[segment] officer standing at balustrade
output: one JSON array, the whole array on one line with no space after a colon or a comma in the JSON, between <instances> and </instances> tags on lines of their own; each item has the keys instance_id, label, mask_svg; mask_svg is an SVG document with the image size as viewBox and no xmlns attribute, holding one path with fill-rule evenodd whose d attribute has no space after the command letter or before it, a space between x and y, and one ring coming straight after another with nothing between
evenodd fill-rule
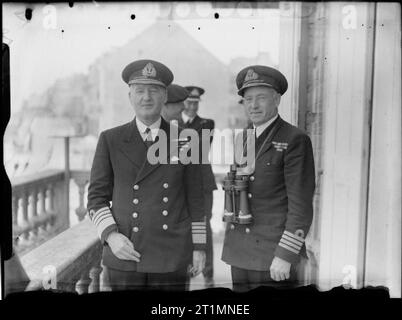
<instances>
[{"instance_id":1,"label":"officer standing at balustrade","mask_svg":"<svg viewBox=\"0 0 402 320\"><path fill-rule=\"evenodd\" d=\"M311 225L313 216L313 197L315 186L315 172L312 145L309 137L301 130L283 120L277 112L281 97L286 91L288 86L286 78L278 70L265 66L256 65L248 67L240 71L236 79L238 94L242 96L245 109L252 123L249 129L253 129L255 134L255 161L252 172L248 178L248 205L254 221L250 224L227 223L222 258L231 268L233 287L234 291L246 291L261 285L280 287L294 287L297 283L296 270L301 256L306 257L305 238ZM240 139L241 144L247 143L247 139Z\"/></svg>"},{"instance_id":2,"label":"officer standing at balustrade","mask_svg":"<svg viewBox=\"0 0 402 320\"><path fill-rule=\"evenodd\" d=\"M207 153L203 155L202 152L202 145L206 143L209 147L213 140L213 134L210 135L209 141L202 141L202 131L204 128L213 132L215 125L214 120L203 118L198 115L199 104L201 99L201 95L206 91L204 89L196 86L187 86L185 87L188 91L189 95L185 103L185 108L182 113L182 118L179 125L185 128L190 128L195 130L198 132L200 144L200 150L199 154L200 158L200 163L203 159L202 166L202 182L204 197L207 236L205 269L203 271L206 287L211 287L214 285L213 278L213 246L212 231L210 221L212 217L213 195L213 190L217 190L217 187L211 165L208 160L209 148L207 148Z\"/></svg>"},{"instance_id":3,"label":"officer standing at balustrade","mask_svg":"<svg viewBox=\"0 0 402 320\"><path fill-rule=\"evenodd\" d=\"M88 193L88 206L89 216L95 225L103 245L103 264L106 268L107 280L113 290L157 288L155 289L185 290L187 278L187 269L190 263L195 273L202 272L205 262L205 238L204 206L201 185L201 171L199 165L172 163L169 150L171 140L178 138L170 136L169 124L160 116L161 110L167 99L167 87L173 80L173 73L164 64L151 60L138 60L127 65L122 72L122 78L128 84L129 90L128 96L136 115L131 122L105 131L100 134L93 162ZM167 135L168 151L162 163L153 164L149 160L149 151L158 138L162 142L163 133Z\"/></svg>"}]
</instances>

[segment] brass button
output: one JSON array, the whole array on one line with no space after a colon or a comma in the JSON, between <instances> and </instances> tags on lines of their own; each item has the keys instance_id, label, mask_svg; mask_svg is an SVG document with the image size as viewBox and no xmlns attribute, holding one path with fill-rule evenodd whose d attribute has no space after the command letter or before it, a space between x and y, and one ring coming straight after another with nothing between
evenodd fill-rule
<instances>
[{"instance_id":1,"label":"brass button","mask_svg":"<svg viewBox=\"0 0 402 320\"><path fill-rule=\"evenodd\" d=\"M250 178L250 181L254 181L255 179L254 175L253 177L252 175Z\"/></svg>"},{"instance_id":2,"label":"brass button","mask_svg":"<svg viewBox=\"0 0 402 320\"><path fill-rule=\"evenodd\" d=\"M133 218L137 218L138 217L138 213L136 212L135 212L132 214Z\"/></svg>"},{"instance_id":3,"label":"brass button","mask_svg":"<svg viewBox=\"0 0 402 320\"><path fill-rule=\"evenodd\" d=\"M139 186L138 185L134 185L133 189L134 187L134 190L139 190Z\"/></svg>"},{"instance_id":4,"label":"brass button","mask_svg":"<svg viewBox=\"0 0 402 320\"><path fill-rule=\"evenodd\" d=\"M248 195L248 198L252 198L252 194L250 192Z\"/></svg>"},{"instance_id":5,"label":"brass button","mask_svg":"<svg viewBox=\"0 0 402 320\"><path fill-rule=\"evenodd\" d=\"M167 189L169 185L167 184L169 183L164 183L163 186L166 190Z\"/></svg>"},{"instance_id":6,"label":"brass button","mask_svg":"<svg viewBox=\"0 0 402 320\"><path fill-rule=\"evenodd\" d=\"M166 216L168 215L168 211L167 210L163 210L162 213L165 217Z\"/></svg>"},{"instance_id":7,"label":"brass button","mask_svg":"<svg viewBox=\"0 0 402 320\"><path fill-rule=\"evenodd\" d=\"M270 166L270 162L268 162L267 165Z\"/></svg>"},{"instance_id":8,"label":"brass button","mask_svg":"<svg viewBox=\"0 0 402 320\"><path fill-rule=\"evenodd\" d=\"M138 232L139 230L139 228L138 227L134 227L133 230L134 232Z\"/></svg>"},{"instance_id":9,"label":"brass button","mask_svg":"<svg viewBox=\"0 0 402 320\"><path fill-rule=\"evenodd\" d=\"M230 227L233 231L235 228L234 224L231 224Z\"/></svg>"},{"instance_id":10,"label":"brass button","mask_svg":"<svg viewBox=\"0 0 402 320\"><path fill-rule=\"evenodd\" d=\"M139 202L139 200L135 198L133 201L134 204L138 204Z\"/></svg>"},{"instance_id":11,"label":"brass button","mask_svg":"<svg viewBox=\"0 0 402 320\"><path fill-rule=\"evenodd\" d=\"M163 227L164 230L167 230L168 229L168 225L166 224L164 224Z\"/></svg>"},{"instance_id":12,"label":"brass button","mask_svg":"<svg viewBox=\"0 0 402 320\"><path fill-rule=\"evenodd\" d=\"M246 228L245 231L246 233L250 233L250 229L248 228Z\"/></svg>"},{"instance_id":13,"label":"brass button","mask_svg":"<svg viewBox=\"0 0 402 320\"><path fill-rule=\"evenodd\" d=\"M164 197L163 200L163 202L167 203L168 201L168 197Z\"/></svg>"}]
</instances>

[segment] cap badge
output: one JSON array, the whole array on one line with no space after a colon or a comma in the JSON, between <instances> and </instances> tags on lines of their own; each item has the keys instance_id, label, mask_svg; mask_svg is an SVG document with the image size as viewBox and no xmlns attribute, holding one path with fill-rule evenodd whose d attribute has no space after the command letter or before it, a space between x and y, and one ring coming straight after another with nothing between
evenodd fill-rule
<instances>
[{"instance_id":1,"label":"cap badge","mask_svg":"<svg viewBox=\"0 0 402 320\"><path fill-rule=\"evenodd\" d=\"M244 77L244 82L248 82L249 81L258 79L259 75L255 72L254 71L253 69L249 69L246 74L245 79Z\"/></svg>"},{"instance_id":2,"label":"cap badge","mask_svg":"<svg viewBox=\"0 0 402 320\"><path fill-rule=\"evenodd\" d=\"M199 96L199 91L195 88L191 91L191 95L195 96Z\"/></svg>"},{"instance_id":3,"label":"cap badge","mask_svg":"<svg viewBox=\"0 0 402 320\"><path fill-rule=\"evenodd\" d=\"M153 65L152 63L148 63L144 68L142 71L143 76L148 77L156 77L156 70Z\"/></svg>"}]
</instances>

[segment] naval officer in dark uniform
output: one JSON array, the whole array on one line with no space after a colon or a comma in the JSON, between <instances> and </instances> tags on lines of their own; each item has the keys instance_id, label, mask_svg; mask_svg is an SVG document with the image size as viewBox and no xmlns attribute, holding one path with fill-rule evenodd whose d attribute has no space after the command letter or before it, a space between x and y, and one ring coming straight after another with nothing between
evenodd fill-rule
<instances>
[{"instance_id":1,"label":"naval officer in dark uniform","mask_svg":"<svg viewBox=\"0 0 402 320\"><path fill-rule=\"evenodd\" d=\"M189 95L185 102L185 107L182 113L182 118L179 124L182 127L196 130L198 134L200 143L200 149L199 153L202 170L202 183L204 196L204 200L206 220L207 239L206 248L206 257L205 268L203 272L206 287L211 287L214 285L213 276L213 246L212 231L210 221L212 217L213 195L213 190L217 190L217 187L211 165L208 160L209 148L213 140L213 132L215 125L214 120L200 117L198 114L199 104L202 96L205 92L203 88L196 86L188 86L184 87L188 90ZM211 134L208 141L203 141L202 136L202 129L210 130ZM202 149L203 144L205 144L204 151L206 150L205 154L203 154Z\"/></svg>"},{"instance_id":2,"label":"naval officer in dark uniform","mask_svg":"<svg viewBox=\"0 0 402 320\"><path fill-rule=\"evenodd\" d=\"M181 119L181 114L185 107L184 102L188 97L188 91L183 87L179 85L175 84L170 84L167 88L167 103L163 106L161 114L164 119L169 122L172 122L178 125Z\"/></svg>"},{"instance_id":3,"label":"naval officer in dark uniform","mask_svg":"<svg viewBox=\"0 0 402 320\"><path fill-rule=\"evenodd\" d=\"M278 70L265 66L256 65L248 67L240 71L236 79L238 94L242 96L244 105L252 123L250 129L254 129L255 137L255 160L253 171L249 177L248 195L249 207L254 220L251 225L227 224L222 255L222 260L230 265L234 291L246 291L261 285L280 287L294 287L297 283L296 270L301 256L306 257L305 238L311 225L313 216L313 197L315 186L315 172L312 145L309 136L301 130L285 121L278 115L278 107L282 96L286 91L288 86L286 78ZM247 139L240 139L241 143L247 143Z\"/></svg>"},{"instance_id":4,"label":"naval officer in dark uniform","mask_svg":"<svg viewBox=\"0 0 402 320\"><path fill-rule=\"evenodd\" d=\"M170 141L175 138L170 136L169 124L159 115L167 97L166 87L173 81L173 74L166 66L156 61L148 60L138 60L127 65L122 72L122 78L129 86L129 99L134 109L136 116L131 122L105 131L100 134L93 162L88 193L88 204L89 216L95 225L103 245L103 265L107 267L107 278L112 290L139 289L151 288L177 290L185 290L188 268L191 264L196 273L202 272L205 262L205 235L204 206L201 185L201 172L200 165L173 163L168 150L165 160L155 164L149 161L149 151L157 140L166 133L169 151Z\"/></svg>"}]
</instances>

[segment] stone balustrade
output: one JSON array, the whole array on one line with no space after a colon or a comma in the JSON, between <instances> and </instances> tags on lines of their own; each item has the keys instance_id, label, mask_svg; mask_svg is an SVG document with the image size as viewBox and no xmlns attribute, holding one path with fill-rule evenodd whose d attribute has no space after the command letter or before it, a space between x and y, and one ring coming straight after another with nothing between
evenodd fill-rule
<instances>
[{"instance_id":1,"label":"stone balustrade","mask_svg":"<svg viewBox=\"0 0 402 320\"><path fill-rule=\"evenodd\" d=\"M99 291L99 280L101 269L100 265L102 248L94 226L90 221L84 219L87 213L85 199L86 189L89 182L89 171L79 170L69 171L67 176L65 170L47 170L42 172L12 179L12 214L14 250L19 257L23 268L30 280L26 290L54 289L62 291L77 291L78 293L95 292ZM71 227L70 223L70 206L74 208L79 222ZM70 183L73 188L74 182L79 193L70 195Z\"/></svg>"},{"instance_id":2,"label":"stone balustrade","mask_svg":"<svg viewBox=\"0 0 402 320\"><path fill-rule=\"evenodd\" d=\"M89 219L85 219L76 225L71 227L27 253L20 258L21 263L30 280L26 289L27 291L36 290L51 289L61 291L84 293L98 292L100 284L100 274L102 270L100 266L102 247L93 224Z\"/></svg>"},{"instance_id":3,"label":"stone balustrade","mask_svg":"<svg viewBox=\"0 0 402 320\"><path fill-rule=\"evenodd\" d=\"M43 243L54 236L70 227L69 207L72 205L76 206L75 212L79 222L83 220L86 214L85 199L84 199L86 187L89 181L89 171L71 171L69 175L78 187L78 203L70 203L71 196L69 195L70 181L66 182L64 170L47 170L36 174L19 177L12 179L12 212L14 248L17 253L21 255Z\"/></svg>"}]
</instances>

